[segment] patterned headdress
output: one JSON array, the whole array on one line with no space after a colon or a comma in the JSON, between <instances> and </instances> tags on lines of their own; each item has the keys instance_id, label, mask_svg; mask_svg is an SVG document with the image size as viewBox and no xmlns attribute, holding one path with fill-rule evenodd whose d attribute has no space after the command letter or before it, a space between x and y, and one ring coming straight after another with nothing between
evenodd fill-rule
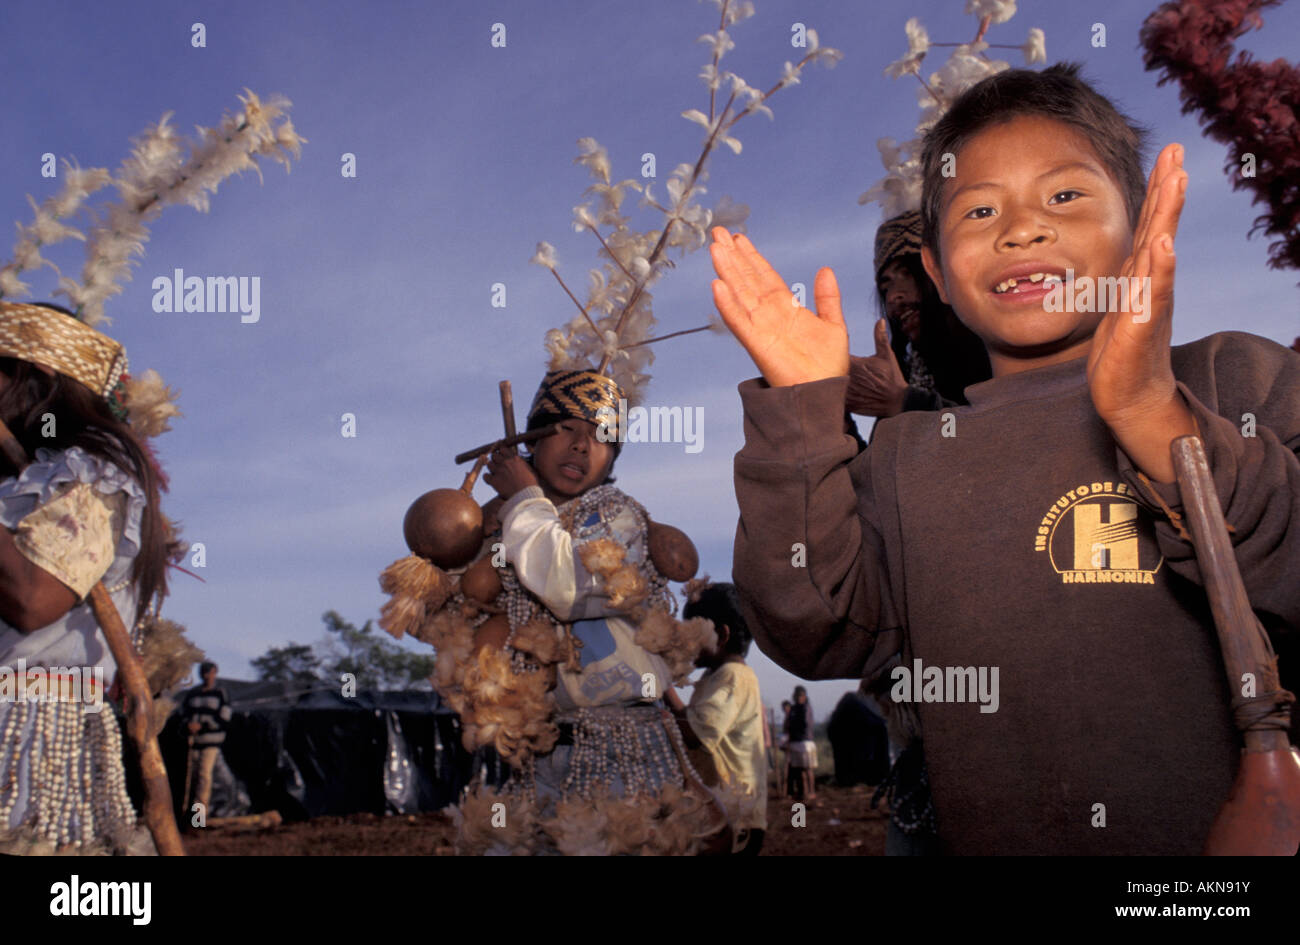
<instances>
[{"instance_id":1,"label":"patterned headdress","mask_svg":"<svg viewBox=\"0 0 1300 945\"><path fill-rule=\"evenodd\" d=\"M71 316L39 305L0 301L0 356L15 358L45 367L78 381L98 396L111 401L114 391L127 373L128 365L125 351L121 344Z\"/></svg>"},{"instance_id":2,"label":"patterned headdress","mask_svg":"<svg viewBox=\"0 0 1300 945\"><path fill-rule=\"evenodd\" d=\"M610 377L592 370L558 370L548 372L543 379L528 414L528 429L534 429L569 417L604 425L611 436L616 435L620 401L626 399L622 388Z\"/></svg>"},{"instance_id":3,"label":"patterned headdress","mask_svg":"<svg viewBox=\"0 0 1300 945\"><path fill-rule=\"evenodd\" d=\"M877 282L886 266L905 256L920 253L922 242L922 225L919 210L910 210L883 223L876 231L874 257L874 271Z\"/></svg>"}]
</instances>

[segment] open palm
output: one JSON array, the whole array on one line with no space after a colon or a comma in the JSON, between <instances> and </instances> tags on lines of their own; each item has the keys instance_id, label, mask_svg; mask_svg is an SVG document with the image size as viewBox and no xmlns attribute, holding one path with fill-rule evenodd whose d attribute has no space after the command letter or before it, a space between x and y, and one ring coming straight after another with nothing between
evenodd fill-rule
<instances>
[{"instance_id":1,"label":"open palm","mask_svg":"<svg viewBox=\"0 0 1300 945\"><path fill-rule=\"evenodd\" d=\"M1183 205L1187 176L1182 167L1182 146L1169 144L1161 153L1150 176L1147 193L1134 235L1133 252L1121 269L1120 276L1135 286L1148 279L1150 288L1141 308L1107 313L1099 324L1092 343L1087 368L1092 398L1099 415L1109 423L1119 422L1173 396L1175 385L1170 353L1175 265L1173 242Z\"/></svg>"},{"instance_id":2,"label":"open palm","mask_svg":"<svg viewBox=\"0 0 1300 945\"><path fill-rule=\"evenodd\" d=\"M827 267L818 272L814 286L816 313L798 305L785 282L742 234L734 237L720 226L713 230L712 258L718 277L712 284L715 303L725 323L750 354L761 373L771 386L786 386L847 375L849 367L848 331L841 312L839 291L833 272Z\"/></svg>"}]
</instances>

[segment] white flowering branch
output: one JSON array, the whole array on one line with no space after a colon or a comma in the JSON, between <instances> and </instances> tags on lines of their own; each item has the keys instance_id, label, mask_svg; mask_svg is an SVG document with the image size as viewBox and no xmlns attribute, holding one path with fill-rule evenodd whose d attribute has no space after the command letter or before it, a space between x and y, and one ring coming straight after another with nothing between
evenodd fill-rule
<instances>
[{"instance_id":1,"label":"white flowering branch","mask_svg":"<svg viewBox=\"0 0 1300 945\"><path fill-rule=\"evenodd\" d=\"M754 15L752 0L713 0L719 11L718 30L698 38L710 47L710 56L699 75L709 90L708 113L691 108L682 116L706 129L699 157L691 164L679 164L666 181L667 200L659 201L648 183L644 188L631 179L612 185L610 162L604 148L591 138L580 139L577 162L586 166L594 181L584 196L600 198L598 206L588 202L574 209L574 228L591 231L599 243L598 256L607 261L602 269L590 270L591 285L586 306L579 303L558 272L553 252L534 255L533 262L549 267L581 314L562 329L546 333L552 369L587 367L598 358L601 372L616 364L613 374L634 404L647 377L643 370L654 360L648 346L660 340L715 328L714 324L651 338L655 323L648 287L664 270L673 266L667 250L676 248L684 255L705 245L710 224L742 228L749 209L724 196L712 210L699 206L697 200L704 193L708 159L720 143L739 155L743 146L730 132L743 117L760 112L773 117L766 101L782 88L798 83L802 69L812 62L832 66L843 56L837 50L821 47L815 30L807 30L809 50L797 64L785 63L781 79L765 92L748 85L738 74L720 71L721 58L735 46L727 28ZM641 191L640 205L663 214L662 229L634 231L621 203L628 188ZM724 100L717 94L725 81L731 87Z\"/></svg>"},{"instance_id":2,"label":"white flowering branch","mask_svg":"<svg viewBox=\"0 0 1300 945\"><path fill-rule=\"evenodd\" d=\"M41 249L70 238L83 241L87 238L81 231L61 221L75 217L88 197L109 183L111 177L107 169L97 168L84 169L64 159L63 164L64 183L59 191L38 205L29 194L28 200L33 209L33 222L26 226L17 224L18 236L12 260L0 268L0 297L27 295L31 288L18 278L18 273L48 265L58 274L58 266L42 256Z\"/></svg>"},{"instance_id":3,"label":"white flowering branch","mask_svg":"<svg viewBox=\"0 0 1300 945\"><path fill-rule=\"evenodd\" d=\"M986 51L991 48L1021 49L1028 65L1046 62L1045 36L1040 28L1030 29L1026 42L1020 46L986 43L985 37L991 25L1006 22L1016 13L1015 0L968 0L965 12L977 16L977 33L968 43L931 43L928 32L916 17L910 18L904 27L908 42L908 53L885 68L884 74L892 79L913 74L922 87L921 116L912 139L901 144L888 137L876 141L887 174L858 198L861 205L874 200L881 204L886 220L920 206L922 182L921 154L924 135L939 119L959 96L985 78L1009 68L1009 62L991 59ZM929 50L935 47L953 47L953 52L942 68L927 79L921 75L921 64Z\"/></svg>"},{"instance_id":4,"label":"white flowering branch","mask_svg":"<svg viewBox=\"0 0 1300 945\"><path fill-rule=\"evenodd\" d=\"M228 176L250 169L261 173L257 158L268 157L289 167L305 140L296 134L287 115L289 101L275 96L264 103L246 89L240 112L225 115L217 129L198 128L199 140L194 144L177 137L168 114L132 141L133 149L114 176L104 169L81 169L65 162L64 190L38 207L32 202L37 217L29 227L20 227L14 262L0 268L0 295L25 293L30 289L17 278L18 272L45 264L59 270L41 256L39 248L70 237L86 242L86 259L79 282L60 274L58 294L69 296L77 315L91 327L105 321L104 300L122 291L120 284L130 278L131 259L141 254L148 237L148 223L157 218L165 207L182 202L206 213L210 196ZM93 223L87 235L63 222L82 210L88 196L112 182L119 199L87 213Z\"/></svg>"}]
</instances>

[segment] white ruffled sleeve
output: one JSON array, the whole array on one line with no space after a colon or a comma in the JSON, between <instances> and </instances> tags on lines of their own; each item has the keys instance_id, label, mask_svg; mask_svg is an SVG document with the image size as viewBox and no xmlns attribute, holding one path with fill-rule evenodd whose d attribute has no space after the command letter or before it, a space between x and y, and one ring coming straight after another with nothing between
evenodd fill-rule
<instances>
[{"instance_id":1,"label":"white ruffled sleeve","mask_svg":"<svg viewBox=\"0 0 1300 945\"><path fill-rule=\"evenodd\" d=\"M110 585L126 579L141 545L141 525L148 498L140 484L114 464L74 446L59 452L41 448L20 476L0 482L0 524L17 533L16 541L23 554L83 596L101 577Z\"/></svg>"}]
</instances>

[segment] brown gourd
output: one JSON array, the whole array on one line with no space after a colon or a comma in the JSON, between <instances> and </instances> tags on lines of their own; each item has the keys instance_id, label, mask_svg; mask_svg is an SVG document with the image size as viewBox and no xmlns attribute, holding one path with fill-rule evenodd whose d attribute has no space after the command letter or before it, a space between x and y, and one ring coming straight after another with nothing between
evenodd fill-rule
<instances>
[{"instance_id":1,"label":"brown gourd","mask_svg":"<svg viewBox=\"0 0 1300 945\"><path fill-rule=\"evenodd\" d=\"M698 553L693 543L685 533L675 527L651 521L648 530L648 542L650 558L656 568L671 581L680 582L688 581L696 574L699 564Z\"/></svg>"}]
</instances>

